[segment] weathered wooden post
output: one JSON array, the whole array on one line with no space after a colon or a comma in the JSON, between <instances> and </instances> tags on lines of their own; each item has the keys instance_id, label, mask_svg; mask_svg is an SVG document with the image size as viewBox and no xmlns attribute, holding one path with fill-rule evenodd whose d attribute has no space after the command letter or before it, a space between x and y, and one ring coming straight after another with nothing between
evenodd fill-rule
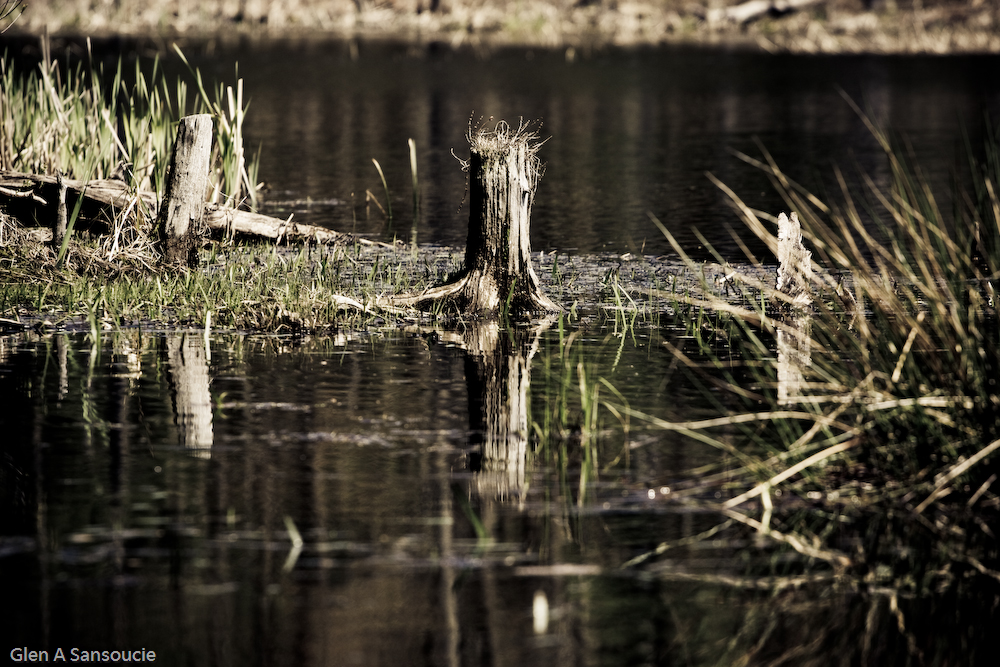
<instances>
[{"instance_id":1,"label":"weathered wooden post","mask_svg":"<svg viewBox=\"0 0 1000 667\"><path fill-rule=\"evenodd\" d=\"M801 400L806 383L804 375L805 369L811 365L811 319L808 310L811 303L812 278L811 254L804 246L800 223L794 211L789 218L783 211L778 217L778 265L776 289L791 299L791 303L785 308L784 327L777 330L778 376L778 405L795 404Z\"/></svg>"},{"instance_id":2,"label":"weathered wooden post","mask_svg":"<svg viewBox=\"0 0 1000 667\"><path fill-rule=\"evenodd\" d=\"M67 186L61 171L57 170L56 175L57 180L58 196L56 218L53 230L52 245L53 250L58 254L60 252L66 236L68 227L68 220L66 204L67 196Z\"/></svg>"},{"instance_id":3,"label":"weathered wooden post","mask_svg":"<svg viewBox=\"0 0 1000 667\"><path fill-rule=\"evenodd\" d=\"M469 230L464 267L454 280L421 294L392 297L391 302L397 305L425 305L444 298L464 312L476 314L503 314L512 318L522 317L532 312L561 310L543 293L530 262L529 228L531 207L542 166L537 154L540 144L537 134L523 124L513 131L506 122L502 121L492 130L480 128L466 135L471 145L471 157L466 166L470 173L470 207Z\"/></svg>"},{"instance_id":4,"label":"weathered wooden post","mask_svg":"<svg viewBox=\"0 0 1000 667\"><path fill-rule=\"evenodd\" d=\"M811 254L804 246L800 222L794 211L789 218L783 211L778 218L778 267L776 288L791 298L795 306L806 307L812 302L810 294L812 279Z\"/></svg>"},{"instance_id":5,"label":"weathered wooden post","mask_svg":"<svg viewBox=\"0 0 1000 667\"><path fill-rule=\"evenodd\" d=\"M180 120L164 194L157 221L165 262L193 264L196 236L202 222L209 171L213 131L213 122L209 114L199 114L185 117Z\"/></svg>"}]
</instances>

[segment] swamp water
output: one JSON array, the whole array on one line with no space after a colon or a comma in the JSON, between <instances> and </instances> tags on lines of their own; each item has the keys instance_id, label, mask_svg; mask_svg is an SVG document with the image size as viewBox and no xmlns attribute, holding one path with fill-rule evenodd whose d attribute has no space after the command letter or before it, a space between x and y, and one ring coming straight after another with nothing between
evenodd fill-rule
<instances>
[{"instance_id":1,"label":"swamp water","mask_svg":"<svg viewBox=\"0 0 1000 667\"><path fill-rule=\"evenodd\" d=\"M911 143L928 180L941 187L939 204L946 210L953 174L968 162L962 132L977 152L983 145L983 118L1000 116L1000 57L810 57L689 49L584 50L452 49L435 44L420 47L378 43L291 42L203 52L191 44L188 56L208 76L231 84L238 68L250 106L244 129L249 150L260 149L265 208L274 215L350 231L429 244L464 247L467 229L466 176L456 158L468 159L468 124L484 119L542 121L540 135L548 140L538 155L545 165L532 212L533 251L665 253L671 249L646 214L652 211L691 253L709 259L692 229L696 229L728 259L746 259L728 228L740 226L725 196L704 175L713 173L751 206L775 215L787 207L763 174L732 156L733 149L760 159L762 144L786 173L824 198L841 192L832 171L838 165L856 195L863 189L859 169L884 188L890 173L884 153L840 91ZM394 218L390 224L374 203L365 204L367 190L385 207L384 190L371 158L378 159L387 179ZM408 144L415 141L421 202L415 225ZM740 234L757 254L763 251L745 234Z\"/></svg>"},{"instance_id":2,"label":"swamp water","mask_svg":"<svg viewBox=\"0 0 1000 667\"><path fill-rule=\"evenodd\" d=\"M586 397L605 378L639 410L675 420L709 417L704 397L663 349L661 336L689 349L683 329L645 327L618 336L611 327L568 331L555 322L524 328L471 327L460 334L398 329L312 338L128 331L104 335L96 346L83 334L5 336L0 341L0 394L4 440L2 540L0 550L5 603L0 620L8 647L153 650L159 663L258 665L434 664L731 664L744 655L777 656L795 648L821 665L824 647L839 646L846 663L895 664L908 654L890 605L904 608L910 634L938 627L937 639L920 643L952 655L982 656L983 630L965 625L989 614L995 592L988 588L961 600L903 599L844 586L828 568L810 566L746 530L705 538L723 519L693 503L670 499L687 482L677 474L717 461L716 451L682 437L624 424L603 408L592 422ZM678 546L640 569L622 566L666 540Z\"/></svg>"},{"instance_id":3,"label":"swamp water","mask_svg":"<svg viewBox=\"0 0 1000 667\"><path fill-rule=\"evenodd\" d=\"M703 503L686 472L719 463L718 451L610 411L601 399L675 422L718 417L730 407L683 369L664 341L702 361L688 322L668 316L669 306L640 300L647 310L636 322L591 311L525 327L376 327L310 337L126 330L102 334L27 332L0 336L0 494L0 569L3 649L152 649L160 664L306 665L769 664L918 664L917 650L927 664L993 664L986 648L996 617L997 581L967 578L939 593L901 594L879 571L847 578L740 527L712 532L725 521ZM461 246L465 238L464 175L449 152L462 150L470 113L545 119L547 166L531 221L534 250L570 252L575 262L597 262L596 250L666 252L645 213L658 214L689 247L697 247L693 224L731 259L742 258L727 229L736 219L701 172L711 169L756 207L780 211L765 178L726 153L727 146L750 152L758 135L788 173L825 174L831 160L856 160L877 179L886 172L876 147L833 87L839 84L909 134L943 184L961 155L959 126L1000 108L997 59L776 58L730 53L652 51L582 54L512 51L484 55L377 45L314 44L191 57L198 66L227 81L238 59L251 105L246 134L261 145L268 210L306 222L431 244ZM881 538L918 572L934 568L933 548L887 532ZM385 167L396 215L392 224L364 202L365 189L385 200L371 157ZM417 139L422 201L413 218L406 143ZM566 308L595 296L552 286L550 262L538 273ZM666 541L674 547L634 567L626 565Z\"/></svg>"}]
</instances>

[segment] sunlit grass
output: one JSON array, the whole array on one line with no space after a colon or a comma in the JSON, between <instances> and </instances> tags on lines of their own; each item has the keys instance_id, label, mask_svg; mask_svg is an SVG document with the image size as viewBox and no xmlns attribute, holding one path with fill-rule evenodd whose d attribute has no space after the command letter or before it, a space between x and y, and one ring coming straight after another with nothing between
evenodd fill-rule
<instances>
[{"instance_id":1,"label":"sunlit grass","mask_svg":"<svg viewBox=\"0 0 1000 667\"><path fill-rule=\"evenodd\" d=\"M627 410L629 401L602 373L612 374L621 353L621 343L609 346L609 352L616 351L615 360L608 366L605 359L581 340L582 331L569 327L565 314L561 314L555 322L556 334L546 338L533 372L532 393L534 398L531 419L532 435L538 446L531 455L534 466L555 471L563 500L583 508L596 497L593 487L608 470L628 465L631 420ZM625 336L611 333L605 341L612 344L617 337L624 341Z\"/></svg>"},{"instance_id":2,"label":"sunlit grass","mask_svg":"<svg viewBox=\"0 0 1000 667\"><path fill-rule=\"evenodd\" d=\"M790 209L798 213L814 263L814 278L806 287L812 305L795 304L771 285L749 276L735 276L734 287L744 292L741 299L722 297L718 285L704 283L699 295L671 295L717 325L697 325L699 361L675 347L671 350L719 408L719 418L681 423L631 412L652 427L679 432L719 450L720 463L675 486L675 499L708 499L726 518L835 568L871 566L879 558L904 568L899 552L909 548L886 526L910 522L945 543L956 536L950 527L958 522L966 541L960 554L953 544L931 558L926 567L970 567L981 572L992 572L983 562L996 538L974 518L995 515L1000 502L993 485L997 478L995 455L1000 446L1000 325L994 294L1000 260L1000 205L996 185L1000 176L994 147L985 165L973 163L974 192L953 197L962 204L954 213L942 211L919 171L881 128L871 125L892 170L891 186L884 190L864 176L865 192L851 191L840 173L841 197L837 203L824 202L784 174L765 152L764 160L740 157L766 172ZM778 243L768 214L751 209L719 181L750 230L774 250ZM932 581L888 577L893 586L922 590ZM886 531L881 542L863 538L871 530Z\"/></svg>"},{"instance_id":3,"label":"sunlit grass","mask_svg":"<svg viewBox=\"0 0 1000 667\"><path fill-rule=\"evenodd\" d=\"M386 314L369 308L381 295L403 289L423 289L435 275L405 268L411 258L398 256L407 251L361 247L317 247L305 245L296 250L266 245L243 246L216 244L201 253L198 269L155 273L134 266L107 265L93 246L74 243L75 267L58 269L45 256L45 249L29 243L5 250L13 255L0 268L0 317L52 328L84 328L95 312L103 330L145 326L168 327L202 327L209 317L215 328L292 333L325 331L333 327L364 327ZM30 263L42 264L42 268L22 268Z\"/></svg>"},{"instance_id":4,"label":"sunlit grass","mask_svg":"<svg viewBox=\"0 0 1000 667\"><path fill-rule=\"evenodd\" d=\"M153 191L161 198L178 120L188 114L207 113L213 115L215 135L210 183L213 200L229 205L256 204L257 159L245 156L242 129L247 109L241 78L234 87L220 85L213 95L206 90L199 71L192 69L198 89L192 97L184 80L168 80L156 59L150 72L143 72L138 61L129 84L120 59L114 72L108 72L88 54L88 62L62 67L49 52L47 40L43 40L43 58L36 71L18 72L5 54L0 63L0 169L50 175L60 171L69 178L88 179L120 178L137 190Z\"/></svg>"}]
</instances>

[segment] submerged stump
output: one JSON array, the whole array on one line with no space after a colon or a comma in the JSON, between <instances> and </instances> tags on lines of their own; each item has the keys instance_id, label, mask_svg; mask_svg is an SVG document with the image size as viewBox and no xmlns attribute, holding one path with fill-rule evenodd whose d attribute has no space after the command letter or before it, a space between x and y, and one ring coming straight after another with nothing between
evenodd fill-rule
<instances>
[{"instance_id":1,"label":"submerged stump","mask_svg":"<svg viewBox=\"0 0 1000 667\"><path fill-rule=\"evenodd\" d=\"M514 318L541 311L553 312L561 309L542 290L530 262L529 228L531 207L542 168L537 152L541 144L536 133L523 124L514 130L502 120L493 130L482 128L468 133L471 157L466 166L469 171L470 205L469 232L463 269L452 281L417 295L405 295L392 298L393 305L413 305L425 307L437 301L446 300L463 312L482 315L501 314Z\"/></svg>"},{"instance_id":2,"label":"submerged stump","mask_svg":"<svg viewBox=\"0 0 1000 667\"><path fill-rule=\"evenodd\" d=\"M159 211L157 223L165 261L169 263L191 264L196 246L197 235L202 223L212 147L213 123L210 114L199 114L181 118L170 164L170 169L165 188L164 199Z\"/></svg>"}]
</instances>

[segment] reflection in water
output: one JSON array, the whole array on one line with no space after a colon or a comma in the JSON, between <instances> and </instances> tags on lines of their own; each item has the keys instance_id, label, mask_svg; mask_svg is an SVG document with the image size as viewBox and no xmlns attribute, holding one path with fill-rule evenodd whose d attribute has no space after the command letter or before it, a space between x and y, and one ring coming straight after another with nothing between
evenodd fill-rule
<instances>
[{"instance_id":1,"label":"reflection in water","mask_svg":"<svg viewBox=\"0 0 1000 667\"><path fill-rule=\"evenodd\" d=\"M945 569L914 554L934 551L904 526L872 526L872 539L890 551L909 544L909 573L876 571L855 579L771 545L754 546L753 530L735 527L711 540L692 540L720 522L717 513L648 500L646 491L691 466L718 458L660 432L632 433L632 456L619 459L624 438L610 417L595 446L601 476L580 508L576 482L582 454L572 436L559 444L557 457L536 454L553 444L534 441L541 405L566 400L568 424L573 422L574 380L549 371L564 367L566 339L543 325L518 329L476 324L461 333L391 331L321 339L215 336L210 363L199 335L120 332L92 346L83 336L22 334L0 338L0 429L4 438L0 471L0 574L5 595L19 603L0 607L0 633L10 646L146 647L164 664L319 665L337 664L534 665L623 664L768 664L783 657L790 664L827 664L832 645L848 664L904 663L914 644L932 665L960 652L975 659L996 616L994 579L960 576L944 595L905 587L905 577L929 577L944 587ZM650 330L628 344L598 328L574 331L573 353L584 355L594 377L607 377L639 411L685 415L703 411L679 374L663 386L674 358ZM617 568L666 539L680 545L651 561L640 577ZM181 418L183 404L217 409L205 419ZM285 568L294 545L291 524L304 541L292 568ZM945 636L964 632L965 646L953 650ZM480 471L468 474L470 452L481 456ZM192 399L179 398L184 373Z\"/></svg>"},{"instance_id":2,"label":"reflection in water","mask_svg":"<svg viewBox=\"0 0 1000 667\"><path fill-rule=\"evenodd\" d=\"M777 396L779 405L791 405L800 401L806 385L804 373L811 363L811 350L810 315L799 313L785 318L782 327L777 329L776 335L777 345L777 371L778 375Z\"/></svg>"},{"instance_id":3,"label":"reflection in water","mask_svg":"<svg viewBox=\"0 0 1000 667\"><path fill-rule=\"evenodd\" d=\"M166 344L167 361L173 392L175 413L180 437L183 446L202 458L210 458L213 440L212 423L212 408L207 350L200 337L189 333L167 337Z\"/></svg>"},{"instance_id":4,"label":"reflection in water","mask_svg":"<svg viewBox=\"0 0 1000 667\"><path fill-rule=\"evenodd\" d=\"M470 411L470 430L482 439L478 452L473 453L472 469L478 473L475 477L477 492L484 497L504 500L521 499L525 486L525 470L529 432L529 410L530 362L538 347L538 338L551 322L547 320L527 328L504 326L494 320L474 322L463 333L464 345L470 357L467 368L470 402L473 407Z\"/></svg>"}]
</instances>

